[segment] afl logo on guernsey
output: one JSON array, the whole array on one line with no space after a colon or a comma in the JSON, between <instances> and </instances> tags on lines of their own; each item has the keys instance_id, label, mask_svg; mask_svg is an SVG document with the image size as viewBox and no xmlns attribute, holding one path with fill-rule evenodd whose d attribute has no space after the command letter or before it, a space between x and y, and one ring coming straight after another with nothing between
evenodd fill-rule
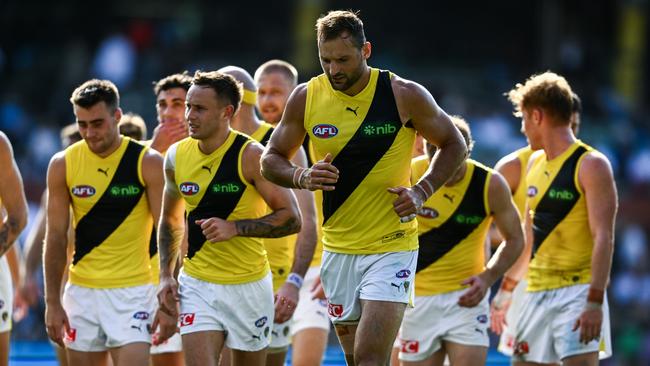
<instances>
[{"instance_id":1,"label":"afl logo on guernsey","mask_svg":"<svg viewBox=\"0 0 650 366\"><path fill-rule=\"evenodd\" d=\"M434 219L438 217L439 215L438 211L432 208L426 207L423 206L417 213L419 216L430 219Z\"/></svg>"},{"instance_id":2,"label":"afl logo on guernsey","mask_svg":"<svg viewBox=\"0 0 650 366\"><path fill-rule=\"evenodd\" d=\"M94 187L87 185L81 185L79 186L73 186L71 189L71 193L75 196L82 198L86 198L95 195L96 191Z\"/></svg>"},{"instance_id":3,"label":"afl logo on guernsey","mask_svg":"<svg viewBox=\"0 0 650 366\"><path fill-rule=\"evenodd\" d=\"M187 196L191 196L197 194L199 191L199 186L197 183L189 182L184 182L179 185L179 189L182 194Z\"/></svg>"},{"instance_id":4,"label":"afl logo on guernsey","mask_svg":"<svg viewBox=\"0 0 650 366\"><path fill-rule=\"evenodd\" d=\"M316 137L325 139L335 137L338 133L338 129L336 126L329 124L317 124L319 125L314 126L312 130L313 133Z\"/></svg>"}]
</instances>

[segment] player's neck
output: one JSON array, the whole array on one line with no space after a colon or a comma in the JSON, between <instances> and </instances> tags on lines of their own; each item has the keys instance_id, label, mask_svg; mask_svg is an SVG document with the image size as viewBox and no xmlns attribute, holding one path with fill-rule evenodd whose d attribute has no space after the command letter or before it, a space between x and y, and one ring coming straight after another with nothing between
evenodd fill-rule
<instances>
[{"instance_id":1,"label":"player's neck","mask_svg":"<svg viewBox=\"0 0 650 366\"><path fill-rule=\"evenodd\" d=\"M543 148L545 152L547 160L552 160L560 155L564 152L577 140L568 126L566 127L557 127L550 130L543 138Z\"/></svg>"},{"instance_id":2,"label":"player's neck","mask_svg":"<svg viewBox=\"0 0 650 366\"><path fill-rule=\"evenodd\" d=\"M199 140L198 144L200 151L207 155L211 154L213 152L223 145L228 137L231 130L229 123L224 123L224 125L218 129L210 136Z\"/></svg>"},{"instance_id":3,"label":"player's neck","mask_svg":"<svg viewBox=\"0 0 650 366\"><path fill-rule=\"evenodd\" d=\"M360 93L368 84L370 80L371 71L369 66L365 65L364 70L361 77L349 88L342 93L346 94L350 96L354 96Z\"/></svg>"},{"instance_id":4,"label":"player's neck","mask_svg":"<svg viewBox=\"0 0 650 366\"><path fill-rule=\"evenodd\" d=\"M92 152L94 153L98 156L102 158L105 158L109 156L117 150L121 145L122 140L122 136L118 134L114 139L110 146L105 150L101 152Z\"/></svg>"}]
</instances>

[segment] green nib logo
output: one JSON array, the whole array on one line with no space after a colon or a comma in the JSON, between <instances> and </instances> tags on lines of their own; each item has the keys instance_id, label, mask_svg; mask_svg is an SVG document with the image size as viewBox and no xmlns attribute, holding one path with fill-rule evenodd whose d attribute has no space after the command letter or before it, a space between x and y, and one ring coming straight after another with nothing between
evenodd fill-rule
<instances>
[{"instance_id":1,"label":"green nib logo","mask_svg":"<svg viewBox=\"0 0 650 366\"><path fill-rule=\"evenodd\" d=\"M480 223L483 219L483 217L475 215L471 216L465 216L461 214L459 214L455 216L455 218L456 222L460 224L471 225L476 225Z\"/></svg>"},{"instance_id":2,"label":"green nib logo","mask_svg":"<svg viewBox=\"0 0 650 366\"><path fill-rule=\"evenodd\" d=\"M365 126L364 129L364 134L371 136L375 134L375 128L372 126Z\"/></svg>"},{"instance_id":3,"label":"green nib logo","mask_svg":"<svg viewBox=\"0 0 650 366\"><path fill-rule=\"evenodd\" d=\"M239 192L241 188L238 184L232 183L217 183L212 186L212 191L215 193L234 193Z\"/></svg>"},{"instance_id":4,"label":"green nib logo","mask_svg":"<svg viewBox=\"0 0 650 366\"><path fill-rule=\"evenodd\" d=\"M129 185L115 185L111 187L110 188L110 194L115 197L129 197L138 195L141 191L141 189L134 185Z\"/></svg>"},{"instance_id":5,"label":"green nib logo","mask_svg":"<svg viewBox=\"0 0 650 366\"><path fill-rule=\"evenodd\" d=\"M551 189L548 194L548 196L552 199L561 200L565 200L569 201L574 199L575 197L574 193L570 191L566 190L559 190Z\"/></svg>"}]
</instances>

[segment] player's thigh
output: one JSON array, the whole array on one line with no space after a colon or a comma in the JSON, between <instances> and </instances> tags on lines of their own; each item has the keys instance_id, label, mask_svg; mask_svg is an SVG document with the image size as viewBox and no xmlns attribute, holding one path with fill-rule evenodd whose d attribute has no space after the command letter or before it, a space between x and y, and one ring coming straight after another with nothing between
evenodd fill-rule
<instances>
[{"instance_id":1,"label":"player's thigh","mask_svg":"<svg viewBox=\"0 0 650 366\"><path fill-rule=\"evenodd\" d=\"M327 345L329 331L318 328L306 328L295 334L292 340L292 365L297 366L316 366L320 365Z\"/></svg>"},{"instance_id":2,"label":"player's thigh","mask_svg":"<svg viewBox=\"0 0 650 366\"><path fill-rule=\"evenodd\" d=\"M136 343L131 343L115 348L110 349L110 353L113 360L114 366L149 366L149 354L150 344L145 342L134 342Z\"/></svg>"},{"instance_id":3,"label":"player's thigh","mask_svg":"<svg viewBox=\"0 0 650 366\"><path fill-rule=\"evenodd\" d=\"M444 348L441 348L436 351L430 356L424 360L420 361L408 361L400 360L400 366L443 366L445 360L446 352Z\"/></svg>"},{"instance_id":4,"label":"player's thigh","mask_svg":"<svg viewBox=\"0 0 650 366\"><path fill-rule=\"evenodd\" d=\"M383 301L365 300L361 300L361 305L362 309L361 318L357 328L355 347L355 354L362 353L371 353L388 357L401 323L406 305L405 303Z\"/></svg>"},{"instance_id":5,"label":"player's thigh","mask_svg":"<svg viewBox=\"0 0 650 366\"><path fill-rule=\"evenodd\" d=\"M486 361L488 348L484 346L470 345L464 345L452 342L443 341L446 350L450 360L450 363L455 366L465 366L484 365Z\"/></svg>"},{"instance_id":6,"label":"player's thigh","mask_svg":"<svg viewBox=\"0 0 650 366\"><path fill-rule=\"evenodd\" d=\"M9 351L10 333L11 332L8 331L0 333L0 366L6 366L8 365Z\"/></svg>"},{"instance_id":7,"label":"player's thigh","mask_svg":"<svg viewBox=\"0 0 650 366\"><path fill-rule=\"evenodd\" d=\"M231 349L232 363L233 366L264 366L266 363L267 350L263 349L258 351L251 351L253 352Z\"/></svg>"},{"instance_id":8,"label":"player's thigh","mask_svg":"<svg viewBox=\"0 0 650 366\"><path fill-rule=\"evenodd\" d=\"M107 366L109 363L109 355L107 351L93 352L81 352L66 348L67 358L69 366L87 366L85 365Z\"/></svg>"},{"instance_id":9,"label":"player's thigh","mask_svg":"<svg viewBox=\"0 0 650 366\"><path fill-rule=\"evenodd\" d=\"M224 331L199 331L181 335L182 338L185 362L186 366L217 366L220 353L224 344Z\"/></svg>"}]
</instances>

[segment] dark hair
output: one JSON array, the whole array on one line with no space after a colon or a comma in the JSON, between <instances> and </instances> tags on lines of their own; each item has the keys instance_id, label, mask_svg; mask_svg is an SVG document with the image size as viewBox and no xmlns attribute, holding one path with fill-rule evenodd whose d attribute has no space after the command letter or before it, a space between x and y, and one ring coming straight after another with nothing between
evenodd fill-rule
<instances>
[{"instance_id":1,"label":"dark hair","mask_svg":"<svg viewBox=\"0 0 650 366\"><path fill-rule=\"evenodd\" d=\"M326 15L320 17L316 22L317 38L319 42L331 40L340 37L349 36L352 42L356 47L360 48L365 44L366 40L362 21L358 16L358 12L336 10L338 11L329 11Z\"/></svg>"},{"instance_id":2,"label":"dark hair","mask_svg":"<svg viewBox=\"0 0 650 366\"><path fill-rule=\"evenodd\" d=\"M572 113L582 113L582 103L580 98L574 91L572 94Z\"/></svg>"},{"instance_id":3,"label":"dark hair","mask_svg":"<svg viewBox=\"0 0 650 366\"><path fill-rule=\"evenodd\" d=\"M255 78L256 83L262 75L277 72L283 74L290 82L292 86L296 86L298 79L298 74L296 69L293 65L288 62L282 60L274 59L275 60L270 60L259 66L255 73L254 80Z\"/></svg>"},{"instance_id":4,"label":"dark hair","mask_svg":"<svg viewBox=\"0 0 650 366\"><path fill-rule=\"evenodd\" d=\"M241 102L243 92L242 84L233 77L232 76L215 71L209 72L196 71L192 80L192 85L212 88L215 92L219 101L224 103L233 105L235 113L238 109Z\"/></svg>"},{"instance_id":5,"label":"dark hair","mask_svg":"<svg viewBox=\"0 0 650 366\"><path fill-rule=\"evenodd\" d=\"M184 73L179 73L167 76L163 78L158 81L153 83L154 87L154 92L157 97L161 92L174 88L181 88L187 91L191 87L192 78L187 71L182 72Z\"/></svg>"},{"instance_id":6,"label":"dark hair","mask_svg":"<svg viewBox=\"0 0 650 366\"><path fill-rule=\"evenodd\" d=\"M119 106L119 93L117 88L110 80L103 80L93 79L85 82L74 90L70 99L72 104L87 109L103 101L111 111L115 111Z\"/></svg>"}]
</instances>

